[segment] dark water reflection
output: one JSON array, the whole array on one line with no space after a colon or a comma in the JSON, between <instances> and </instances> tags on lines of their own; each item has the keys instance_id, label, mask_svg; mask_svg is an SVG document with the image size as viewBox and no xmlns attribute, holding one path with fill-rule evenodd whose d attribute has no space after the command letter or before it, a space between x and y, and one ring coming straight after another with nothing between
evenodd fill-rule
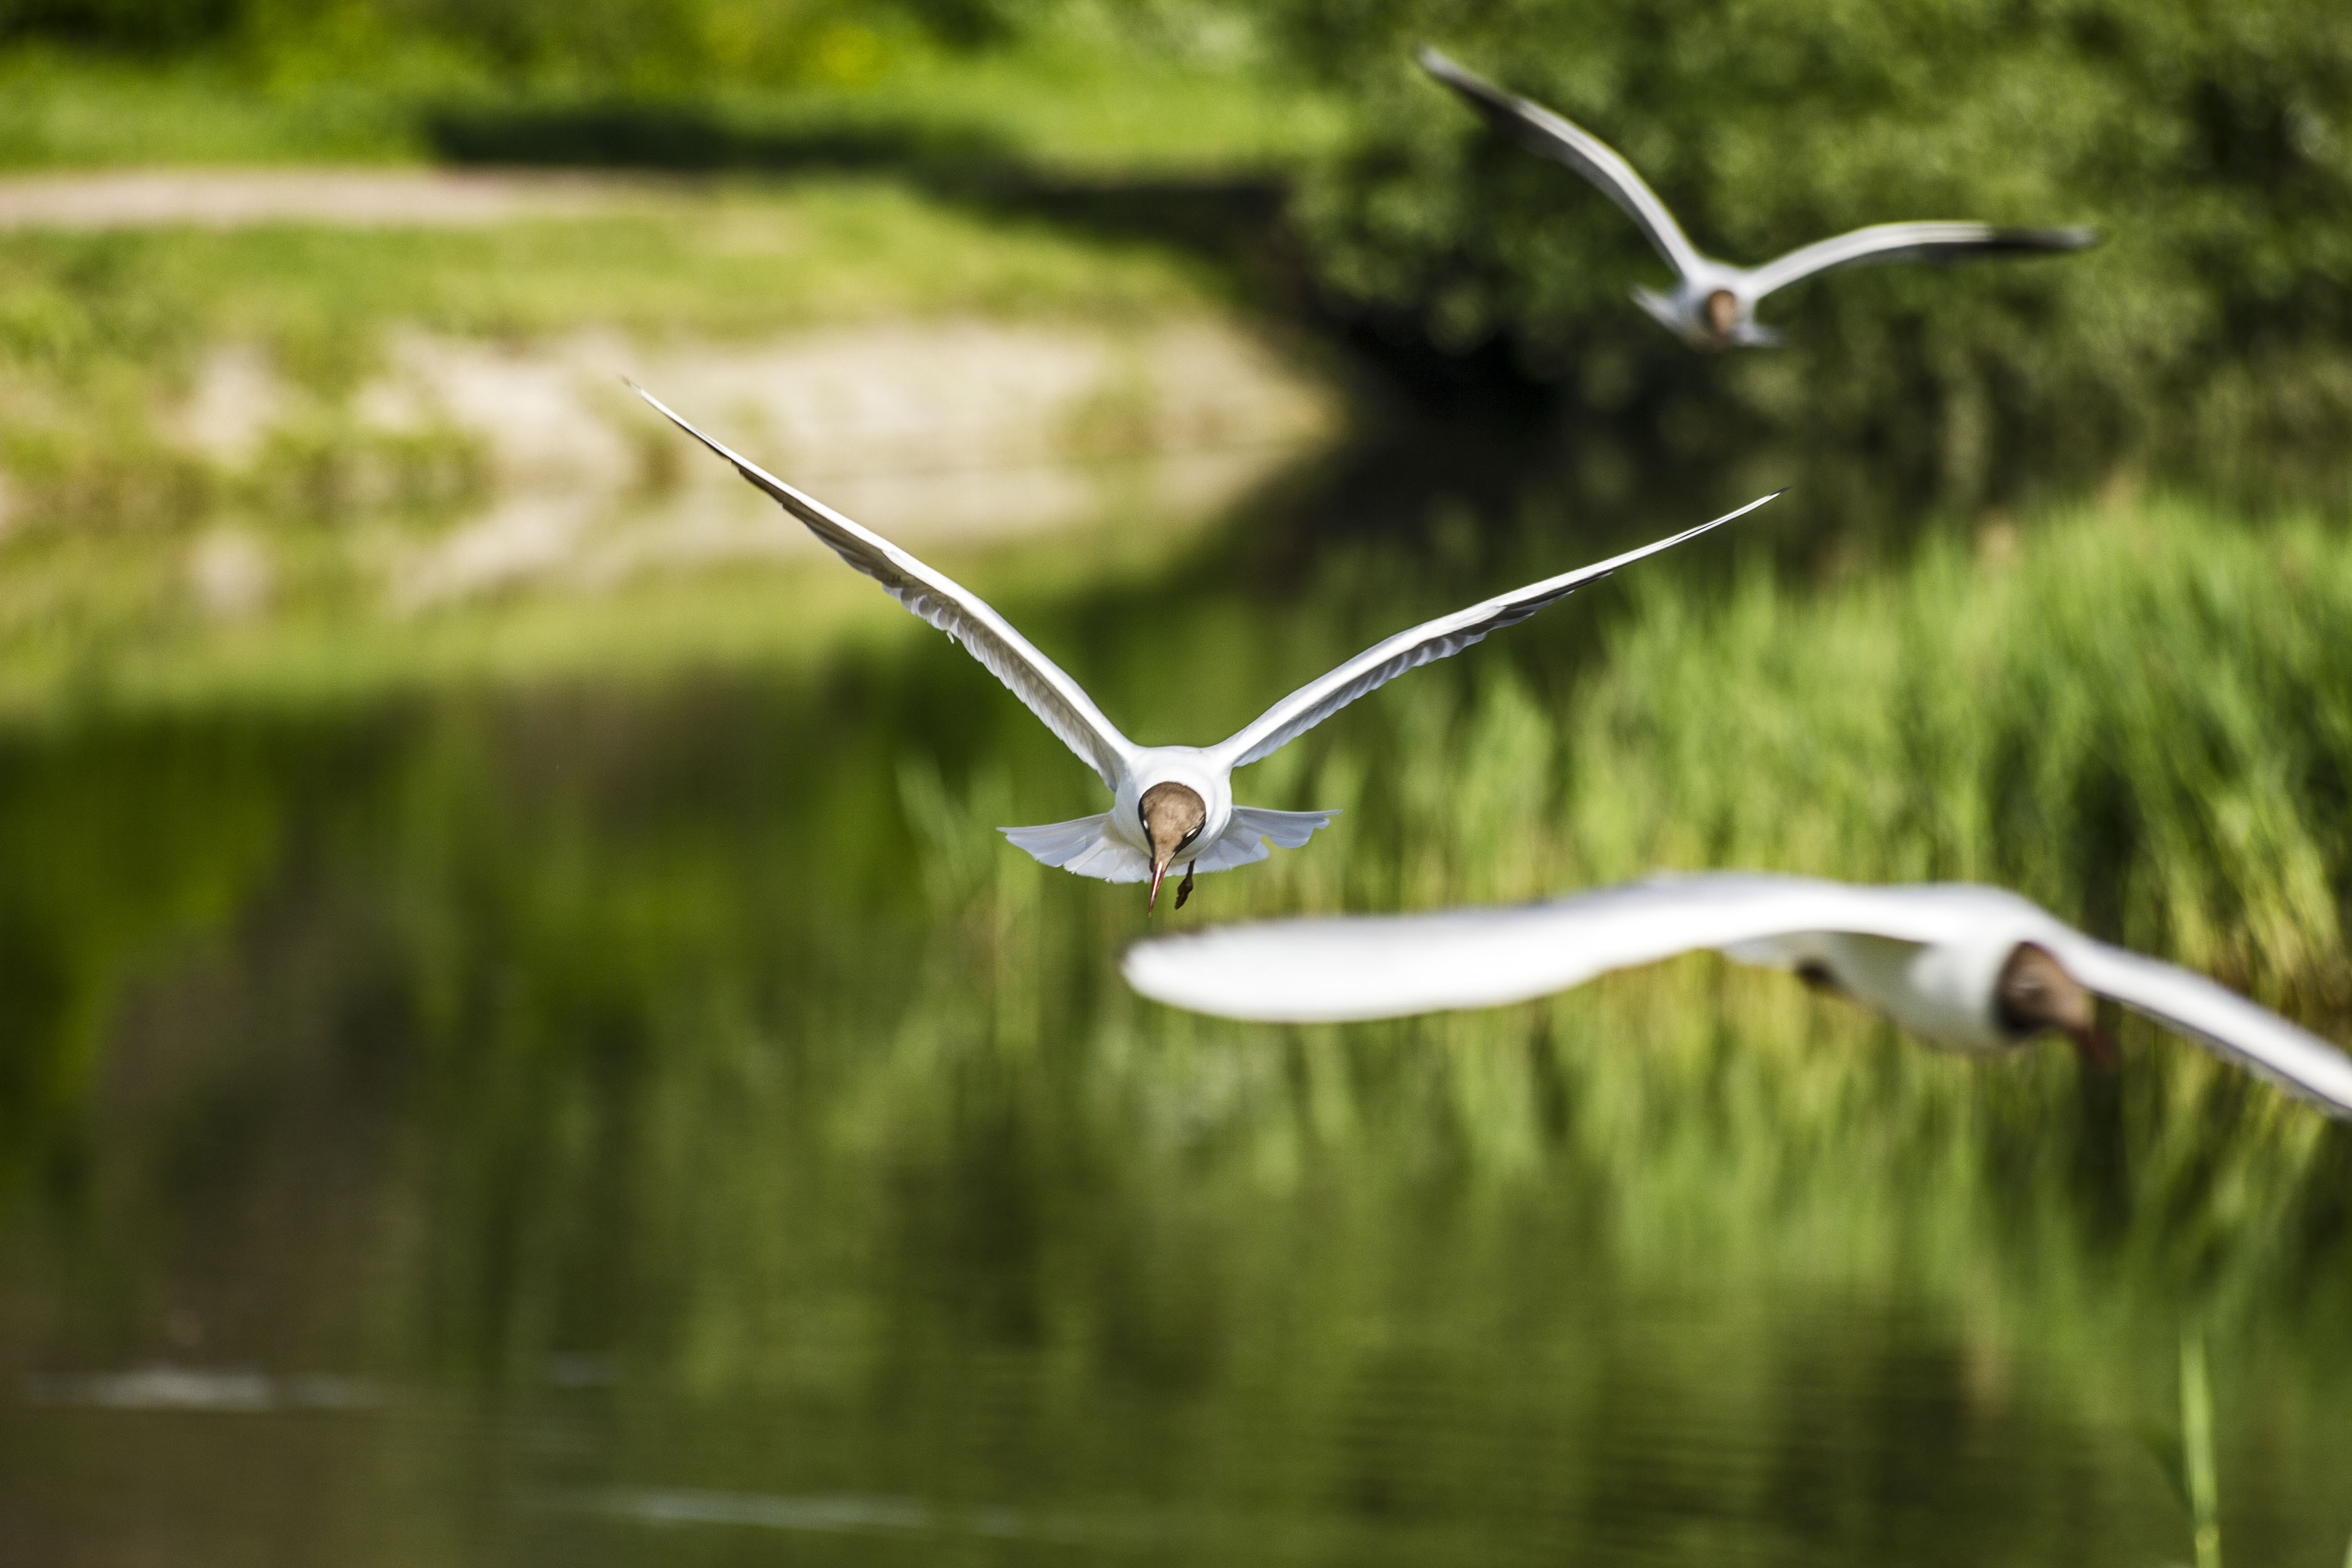
<instances>
[{"instance_id":1,"label":"dark water reflection","mask_svg":"<svg viewBox=\"0 0 2352 1568\"><path fill-rule=\"evenodd\" d=\"M1596 1052L1514 1026L1308 1033L1210 1028L1134 1003L1111 967L1141 917L1131 893L1035 871L978 829L1093 810L1078 770L950 648L918 638L805 677L408 702L377 713L122 721L9 742L0 759L0 1557L19 1563L2149 1563L2188 1556L2186 1519L2156 1454L2173 1427L2177 1310L2218 1279L2344 1280L2343 1237L2239 1275L2226 1238L2188 1269L2138 1269L2102 1253L2100 1185L2014 1186L2013 1207L2056 1202L2050 1224L1960 1221L1944 1187L1876 1181L1866 1139L1815 1150L1756 1191L1757 1149L1701 1137L1612 1145L1585 1113L1647 1026ZM1015 612L1147 732L1219 730L1388 623L1680 520L1608 505L1603 479L1480 489L1478 452L1412 490L1375 461L1266 504L1166 582ZM2352 1308L2327 1285L2273 1306L2246 1289L2216 1318L2225 1527L2237 1561L2332 1563L2352 1528ZM1487 649L1544 677L1586 651L1599 604ZM1376 714L1334 725L1333 747L1392 746ZM1299 533L1362 511L1391 525L1307 545ZM1204 679L1172 671L1172 649L1214 646ZM982 819L927 829L925 799Z\"/></svg>"}]
</instances>

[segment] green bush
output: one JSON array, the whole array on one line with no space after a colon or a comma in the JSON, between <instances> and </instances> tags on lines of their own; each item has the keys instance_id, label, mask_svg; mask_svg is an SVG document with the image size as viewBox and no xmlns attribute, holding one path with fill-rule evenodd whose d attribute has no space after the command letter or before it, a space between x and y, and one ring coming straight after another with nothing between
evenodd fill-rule
<instances>
[{"instance_id":1,"label":"green bush","mask_svg":"<svg viewBox=\"0 0 2352 1568\"><path fill-rule=\"evenodd\" d=\"M2286 458L2311 457L2327 484L2352 421L2352 27L2336 7L2276 0L2218 6L2167 0L1906 0L1871 5L1765 0L1738 6L1658 0L1286 0L1275 24L1288 57L1356 105L1358 138L1313 180L1299 207L1320 281L1338 297L1457 350L1499 337L1585 405L1691 402L1704 411L1918 447L1963 479L2025 444L2224 476L2266 478ZM1675 209L1702 249L1750 264L1824 235L1871 222L1933 216L2098 226L2103 244L2068 259L1864 270L1798 286L1763 307L1790 342L1780 352L1696 360L1635 311L1624 295L1662 270L1631 223L1576 174L1504 142L1411 63L1425 42L1582 123L1620 148Z\"/></svg>"}]
</instances>

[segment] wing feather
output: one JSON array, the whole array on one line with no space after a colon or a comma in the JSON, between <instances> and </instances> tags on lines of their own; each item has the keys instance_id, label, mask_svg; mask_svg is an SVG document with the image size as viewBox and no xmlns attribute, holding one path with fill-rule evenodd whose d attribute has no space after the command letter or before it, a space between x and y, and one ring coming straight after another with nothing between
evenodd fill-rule
<instances>
[{"instance_id":1,"label":"wing feather","mask_svg":"<svg viewBox=\"0 0 2352 1568\"><path fill-rule=\"evenodd\" d=\"M1748 293L1751 300L1811 276L1850 267L1910 260L1950 260L1974 256L2053 253L2082 248L2095 241L2095 232L2082 227L2051 229L2002 227L1982 223L1930 221L1883 224L1857 229L1797 248L1748 273Z\"/></svg>"},{"instance_id":2,"label":"wing feather","mask_svg":"<svg viewBox=\"0 0 2352 1568\"><path fill-rule=\"evenodd\" d=\"M2095 941L2007 890L1963 884L1872 887L1758 873L1664 878L1532 905L1385 917L1348 917L1238 925L1145 942L1129 950L1123 967L1130 984L1145 995L1192 1010L1265 1022L1338 1022L1512 1004L1577 985L1605 973L1709 947L1740 961L1788 965L1803 956L1805 937L1828 931L1925 943L1966 941L1996 928L2043 943L2083 984L2186 1035L2337 1117L2352 1118L2352 1056L2200 974Z\"/></svg>"},{"instance_id":3,"label":"wing feather","mask_svg":"<svg viewBox=\"0 0 2352 1568\"><path fill-rule=\"evenodd\" d=\"M1632 217L1667 264L1686 279L1706 265L1662 200L1613 148L1559 114L1502 89L1470 72L1434 48L1423 48L1417 58L1426 72L1458 93L1497 129L1531 152L1570 165L1600 189Z\"/></svg>"},{"instance_id":4,"label":"wing feather","mask_svg":"<svg viewBox=\"0 0 2352 1568\"><path fill-rule=\"evenodd\" d=\"M635 388L646 403L735 468L752 485L768 494L851 567L875 580L907 609L958 642L1017 697L1114 790L1136 747L1104 716L1079 685L977 595L898 547L772 475L703 432L642 388Z\"/></svg>"},{"instance_id":5,"label":"wing feather","mask_svg":"<svg viewBox=\"0 0 2352 1568\"><path fill-rule=\"evenodd\" d=\"M2184 1034L2339 1118L2352 1118L2352 1058L2314 1035L2202 975L2071 932L2056 954L2063 966L2087 987Z\"/></svg>"},{"instance_id":6,"label":"wing feather","mask_svg":"<svg viewBox=\"0 0 2352 1568\"><path fill-rule=\"evenodd\" d=\"M1630 563L1674 547L1759 508L1780 492L1774 492L1713 521L1602 562L1533 584L1391 637L1286 697L1213 750L1226 767L1236 768L1268 756L1344 707L1410 669L1460 652L1495 631L1517 624L1578 588Z\"/></svg>"},{"instance_id":7,"label":"wing feather","mask_svg":"<svg viewBox=\"0 0 2352 1568\"><path fill-rule=\"evenodd\" d=\"M1802 879L1748 874L1660 879L1530 905L1391 916L1346 917L1243 924L1139 942L1123 965L1130 984L1149 997L1192 1010L1258 1021L1338 1022L1507 1005L1575 986L1610 971L1795 931L1898 926L1890 935L1929 941L1951 923L1932 909L1885 908L1875 890Z\"/></svg>"}]
</instances>

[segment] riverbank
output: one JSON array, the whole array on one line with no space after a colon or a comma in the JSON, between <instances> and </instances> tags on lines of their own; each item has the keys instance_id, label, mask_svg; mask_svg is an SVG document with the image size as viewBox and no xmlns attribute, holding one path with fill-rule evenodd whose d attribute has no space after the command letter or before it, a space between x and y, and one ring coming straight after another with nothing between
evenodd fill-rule
<instances>
[{"instance_id":1,"label":"riverbank","mask_svg":"<svg viewBox=\"0 0 2352 1568\"><path fill-rule=\"evenodd\" d=\"M802 531L636 404L622 382L634 378L870 524L989 581L1056 574L1101 552L1076 535L1112 531L1116 560L1154 559L1346 425L1346 399L1326 360L1242 302L1217 270L1158 244L977 210L884 176L667 182L311 172L189 172L1 184L0 347L0 710L21 719L95 706L346 692L455 679L545 679L794 656L856 621L896 614L879 596L841 592ZM992 572L981 556L1047 538L1058 562Z\"/></svg>"}]
</instances>

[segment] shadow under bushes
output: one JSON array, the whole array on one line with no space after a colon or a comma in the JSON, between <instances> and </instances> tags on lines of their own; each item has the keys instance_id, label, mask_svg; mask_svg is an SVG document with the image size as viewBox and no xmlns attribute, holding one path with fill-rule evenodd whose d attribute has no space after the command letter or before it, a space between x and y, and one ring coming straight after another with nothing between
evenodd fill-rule
<instances>
[{"instance_id":1,"label":"shadow under bushes","mask_svg":"<svg viewBox=\"0 0 2352 1568\"><path fill-rule=\"evenodd\" d=\"M614 98L555 104L444 104L425 116L427 142L441 157L460 163L633 169L676 173L803 174L849 172L891 174L940 196L1117 237L1147 238L1246 265L1265 253L1287 201L1287 182L1269 174L1100 176L1040 168L992 129L969 123L877 121L860 122L764 115L687 100Z\"/></svg>"},{"instance_id":2,"label":"shadow under bushes","mask_svg":"<svg viewBox=\"0 0 2352 1568\"><path fill-rule=\"evenodd\" d=\"M900 123L847 124L763 120L685 100L657 101L618 98L553 104L446 104L426 112L425 136L436 153L455 163L641 169L672 172L800 172L882 169L967 179L1012 164L1013 157L1001 137L982 127Z\"/></svg>"}]
</instances>

